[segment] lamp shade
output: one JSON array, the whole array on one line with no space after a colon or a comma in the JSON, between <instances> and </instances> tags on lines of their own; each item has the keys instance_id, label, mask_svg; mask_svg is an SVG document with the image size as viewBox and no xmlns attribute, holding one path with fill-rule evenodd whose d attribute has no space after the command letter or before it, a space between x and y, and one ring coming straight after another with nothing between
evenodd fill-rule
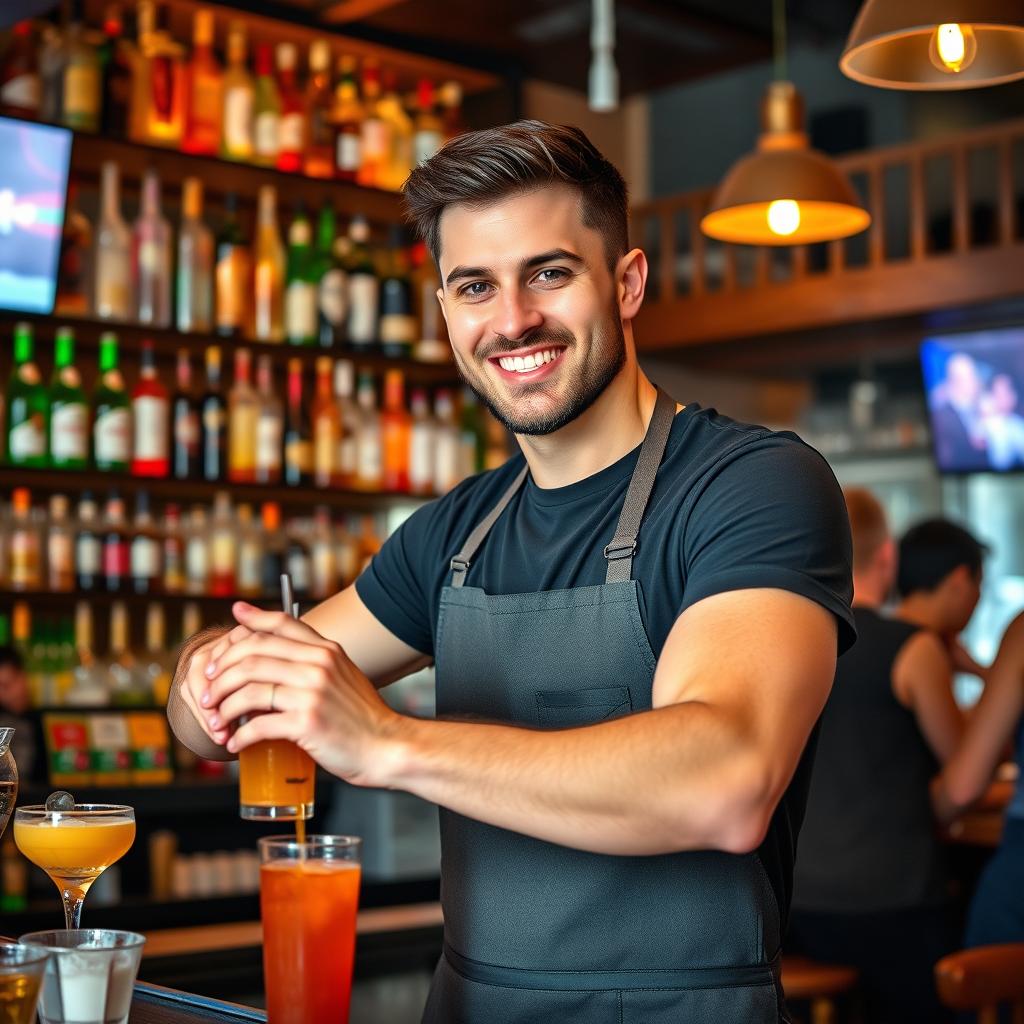
<instances>
[{"instance_id":1,"label":"lamp shade","mask_svg":"<svg viewBox=\"0 0 1024 1024\"><path fill-rule=\"evenodd\" d=\"M839 239L865 230L871 219L845 175L827 156L810 148L802 127L802 102L792 82L772 82L761 107L764 129L756 151L738 161L726 175L700 224L703 233L724 242L757 245L798 245Z\"/></svg>"},{"instance_id":2,"label":"lamp shade","mask_svg":"<svg viewBox=\"0 0 1024 1024\"><path fill-rule=\"evenodd\" d=\"M1024 77L1024 5L1018 0L865 0L854 24L839 66L849 78L874 86L908 90L937 90L964 89L1000 84Z\"/></svg>"}]
</instances>

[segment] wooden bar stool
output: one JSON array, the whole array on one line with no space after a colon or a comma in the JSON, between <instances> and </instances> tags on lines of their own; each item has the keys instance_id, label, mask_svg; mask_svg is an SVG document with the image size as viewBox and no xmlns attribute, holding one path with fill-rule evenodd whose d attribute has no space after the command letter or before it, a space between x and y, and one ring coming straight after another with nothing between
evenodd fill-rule
<instances>
[{"instance_id":1,"label":"wooden bar stool","mask_svg":"<svg viewBox=\"0 0 1024 1024\"><path fill-rule=\"evenodd\" d=\"M935 968L936 983L941 1000L948 1007L959 1010L977 1011L978 1024L998 1024L1000 1006L1010 1006L1013 1024L1024 1024L1024 943L1016 943L981 947L952 954L939 961Z\"/></svg>"},{"instance_id":2,"label":"wooden bar stool","mask_svg":"<svg viewBox=\"0 0 1024 1024\"><path fill-rule=\"evenodd\" d=\"M822 964L801 956L783 956L781 970L782 985L787 1000L806 1002L810 1004L811 1024L837 1024L838 1015L834 998L853 991L858 981L858 972L855 968L839 965Z\"/></svg>"}]
</instances>

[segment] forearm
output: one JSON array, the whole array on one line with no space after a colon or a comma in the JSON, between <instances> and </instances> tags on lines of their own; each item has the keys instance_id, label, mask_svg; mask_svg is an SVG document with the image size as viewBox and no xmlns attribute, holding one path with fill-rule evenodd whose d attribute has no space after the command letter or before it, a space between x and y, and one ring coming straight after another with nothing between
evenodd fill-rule
<instances>
[{"instance_id":1,"label":"forearm","mask_svg":"<svg viewBox=\"0 0 1024 1024\"><path fill-rule=\"evenodd\" d=\"M182 697L182 684L193 654L202 645L228 632L230 627L213 627L204 630L185 641L180 650L168 699L167 716L170 728L179 741L201 758L218 761L233 760L234 756L207 735Z\"/></svg>"},{"instance_id":2,"label":"forearm","mask_svg":"<svg viewBox=\"0 0 1024 1024\"><path fill-rule=\"evenodd\" d=\"M710 705L694 702L674 705L586 727L553 732L487 724L403 719L384 763L381 785L405 790L471 818L563 845L607 854L643 855L712 847L740 853L758 846L771 813L763 772L747 738L726 715Z\"/></svg>"}]
</instances>

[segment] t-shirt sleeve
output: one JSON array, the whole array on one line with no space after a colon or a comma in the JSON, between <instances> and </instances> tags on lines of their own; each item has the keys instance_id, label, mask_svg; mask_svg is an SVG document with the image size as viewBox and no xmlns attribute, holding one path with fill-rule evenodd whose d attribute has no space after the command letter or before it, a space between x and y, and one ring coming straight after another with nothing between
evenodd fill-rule
<instances>
[{"instance_id":1,"label":"t-shirt sleeve","mask_svg":"<svg viewBox=\"0 0 1024 1024\"><path fill-rule=\"evenodd\" d=\"M443 558L442 521L442 502L432 502L416 511L392 533L356 581L356 590L364 604L377 620L401 640L424 654L433 654L433 619L432 594L435 588L432 583L437 571L437 559Z\"/></svg>"},{"instance_id":2,"label":"t-shirt sleeve","mask_svg":"<svg viewBox=\"0 0 1024 1024\"><path fill-rule=\"evenodd\" d=\"M818 453L795 438L776 435L762 440L735 455L703 488L687 517L682 546L684 590L680 612L713 594L740 589L773 588L793 592L817 602L837 617L839 654L848 649L857 638L852 613L852 552L848 519L842 492L828 464Z\"/></svg>"}]
</instances>

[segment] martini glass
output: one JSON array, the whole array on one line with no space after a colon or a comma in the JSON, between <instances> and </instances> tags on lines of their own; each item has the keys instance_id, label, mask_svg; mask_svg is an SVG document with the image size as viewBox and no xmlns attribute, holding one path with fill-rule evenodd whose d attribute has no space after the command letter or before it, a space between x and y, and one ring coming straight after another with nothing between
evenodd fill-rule
<instances>
[{"instance_id":1,"label":"martini glass","mask_svg":"<svg viewBox=\"0 0 1024 1024\"><path fill-rule=\"evenodd\" d=\"M82 905L89 888L101 873L130 849L136 833L134 809L124 805L90 804L75 804L70 810L47 810L43 804L16 808L14 822L14 839L22 854L48 874L62 894L67 929L79 929Z\"/></svg>"}]
</instances>

